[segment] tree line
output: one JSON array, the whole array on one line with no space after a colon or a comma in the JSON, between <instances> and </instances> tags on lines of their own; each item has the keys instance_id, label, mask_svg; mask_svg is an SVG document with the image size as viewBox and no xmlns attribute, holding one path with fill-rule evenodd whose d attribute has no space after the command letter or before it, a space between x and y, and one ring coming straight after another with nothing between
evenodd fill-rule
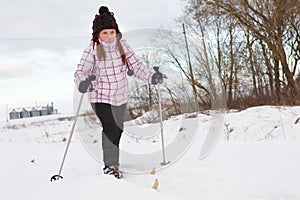
<instances>
[{"instance_id":1,"label":"tree line","mask_svg":"<svg viewBox=\"0 0 300 200\"><path fill-rule=\"evenodd\" d=\"M163 33L157 41L164 48L163 57L160 51L151 56L147 53L142 56L143 61L151 66L155 63L164 66L168 65L177 68L187 85L180 81L175 81L175 85L168 85L163 88L166 106L176 108L174 113L182 113L181 105L191 105L196 102L200 109L216 109L220 108L237 109L244 109L252 106L263 105L300 105L300 1L296 0L182 0L185 2L184 15L177 22L185 26L183 32L188 36L186 40L182 34ZM141 110L149 110L149 106L157 101L157 91L149 85L144 87L144 91L137 92L132 95L143 102L139 103ZM144 98L140 99L140 93ZM184 96L189 98L181 98Z\"/></svg>"},{"instance_id":2,"label":"tree line","mask_svg":"<svg viewBox=\"0 0 300 200\"><path fill-rule=\"evenodd\" d=\"M299 65L300 55L300 1L294 0L186 0L185 15L180 19L183 23L187 24L192 33L202 38L202 48L197 56L202 59L194 66L197 68L205 68L209 69L216 68L222 83L227 99L227 108L240 108L265 104L280 104L295 105L300 103L300 69ZM199 76L195 81L203 82ZM198 87L200 91L202 87Z\"/></svg>"}]
</instances>

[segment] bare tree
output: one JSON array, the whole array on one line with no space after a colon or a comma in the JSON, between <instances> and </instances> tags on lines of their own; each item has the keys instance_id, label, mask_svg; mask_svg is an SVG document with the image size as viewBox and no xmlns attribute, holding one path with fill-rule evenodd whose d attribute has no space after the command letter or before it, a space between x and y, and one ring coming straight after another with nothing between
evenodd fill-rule
<instances>
[{"instance_id":1,"label":"bare tree","mask_svg":"<svg viewBox=\"0 0 300 200\"><path fill-rule=\"evenodd\" d=\"M297 12L296 8L300 4L296 1L292 0L241 0L229 0L225 1L221 0L207 0L206 2L208 6L216 7L220 9L223 14L229 14L234 17L239 21L241 25L247 27L252 33L254 35L265 42L273 53L279 60L283 70L284 75L286 76L289 88L292 96L297 96L299 91L299 90L294 80L293 75L289 67L287 60L286 52L284 46L284 36L289 26L290 13L294 13ZM296 13L298 17L299 14L300 13Z\"/></svg>"},{"instance_id":2,"label":"bare tree","mask_svg":"<svg viewBox=\"0 0 300 200\"><path fill-rule=\"evenodd\" d=\"M289 103L299 102L299 86L295 82L300 54L299 46L300 42L299 34L300 26L300 5L299 1L291 0L186 0L187 3L186 10L187 17L196 22L190 26L199 26L198 22L204 23L211 32L210 26L214 22L221 23L231 18L237 21L233 28L228 23L228 35L233 36L231 32L239 26L246 34L247 45L245 46L248 50L248 56L252 77L253 93L257 98L264 99L265 93L269 93L270 88L271 98L276 94L278 103L282 100L282 95L285 95L285 99L290 96ZM219 74L222 74L223 85L227 85L229 101L234 100L232 92L236 92L237 88L238 79L235 80L233 88L233 78L239 75L234 68L234 62L229 63L230 68L228 79L224 79L224 67L227 63L221 61L225 58L221 50L222 46L219 39L221 36L220 29L217 29L217 53ZM232 45L229 45L230 61L234 60ZM229 43L233 42L232 37L229 37ZM253 47L258 48L254 51ZM290 54L286 53L290 50ZM293 62L289 61L293 58Z\"/></svg>"}]
</instances>

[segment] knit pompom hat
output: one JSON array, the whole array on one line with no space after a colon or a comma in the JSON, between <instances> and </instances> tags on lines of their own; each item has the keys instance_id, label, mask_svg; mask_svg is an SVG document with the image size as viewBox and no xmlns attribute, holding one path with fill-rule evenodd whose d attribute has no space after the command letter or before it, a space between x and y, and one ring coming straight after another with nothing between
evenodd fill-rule
<instances>
[{"instance_id":1,"label":"knit pompom hat","mask_svg":"<svg viewBox=\"0 0 300 200\"><path fill-rule=\"evenodd\" d=\"M114 17L114 13L109 11L108 7L104 6L101 6L99 9L99 14L96 14L94 19L93 22L93 28L92 26L93 31L92 36L93 36L92 40L97 43L99 42L98 40L98 36L101 31L105 29L115 29L119 39L122 37L121 33L119 30L117 22L116 24L116 20Z\"/></svg>"}]
</instances>

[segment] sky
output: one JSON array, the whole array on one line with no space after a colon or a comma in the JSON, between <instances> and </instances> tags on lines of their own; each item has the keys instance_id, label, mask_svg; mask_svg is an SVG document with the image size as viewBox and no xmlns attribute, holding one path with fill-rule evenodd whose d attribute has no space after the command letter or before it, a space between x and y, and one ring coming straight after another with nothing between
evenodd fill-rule
<instances>
[{"instance_id":1,"label":"sky","mask_svg":"<svg viewBox=\"0 0 300 200\"><path fill-rule=\"evenodd\" d=\"M0 120L7 119L7 111L16 108L41 106L53 103L60 113L71 114L73 107L73 95L74 89L73 74L80 59L83 50L89 43L91 36L91 29L92 21L100 6L104 5L109 7L110 11L114 12L120 30L124 33L140 29L149 28L158 28L162 27L170 29L181 25L174 22L183 15L183 4L182 0L129 0L125 1L117 0L106 0L100 1L92 0L80 1L76 2L69 0L60 1L56 0L49 1L41 0L15 1L17 0L1 0L0 15L0 22L1 26L0 33Z\"/></svg>"}]
</instances>

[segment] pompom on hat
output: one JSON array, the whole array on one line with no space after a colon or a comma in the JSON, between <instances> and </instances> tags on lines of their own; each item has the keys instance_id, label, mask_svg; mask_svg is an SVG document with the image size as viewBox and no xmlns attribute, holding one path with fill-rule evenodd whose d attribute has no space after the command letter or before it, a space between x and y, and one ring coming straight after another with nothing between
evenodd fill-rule
<instances>
[{"instance_id":1,"label":"pompom on hat","mask_svg":"<svg viewBox=\"0 0 300 200\"><path fill-rule=\"evenodd\" d=\"M92 32L93 37L92 40L97 43L99 42L98 40L98 36L101 31L105 29L115 29L119 39L123 36L119 30L118 25L115 18L114 17L114 13L109 11L108 7L104 6L101 6L99 9L99 14L95 15L95 17L93 21L93 28L92 26L93 34Z\"/></svg>"}]
</instances>

